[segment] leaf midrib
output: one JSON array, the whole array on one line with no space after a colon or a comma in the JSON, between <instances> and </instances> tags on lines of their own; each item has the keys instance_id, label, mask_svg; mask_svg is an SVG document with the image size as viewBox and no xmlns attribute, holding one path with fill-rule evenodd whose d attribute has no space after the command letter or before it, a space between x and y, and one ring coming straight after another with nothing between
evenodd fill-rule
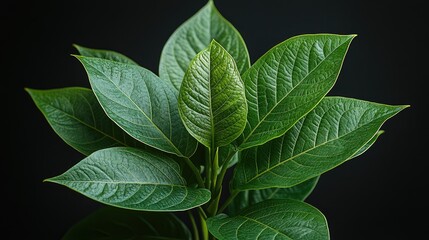
<instances>
[{"instance_id":1,"label":"leaf midrib","mask_svg":"<svg viewBox=\"0 0 429 240\"><path fill-rule=\"evenodd\" d=\"M297 84L284 96L271 108L268 112L256 125L248 135L248 136L244 138L243 142L239 145L243 145L252 135L255 131L262 123L271 113L275 109L276 109L279 104L294 91L297 87L301 85L301 83L305 81L315 70L319 68L319 66L323 63L335 52L341 47L348 42L349 39L345 41L333 50L332 52L325 56L325 58L315 67ZM250 122L247 121L249 125L250 126ZM311 110L312 109L308 110L311 111Z\"/></svg>"},{"instance_id":2,"label":"leaf midrib","mask_svg":"<svg viewBox=\"0 0 429 240\"><path fill-rule=\"evenodd\" d=\"M266 228L268 228L273 231L277 233L278 234L280 234L291 240L294 240L291 237L280 231L262 222L258 221L255 219L253 219L243 215L241 215L239 216L247 220L248 221L252 221L256 223L265 227Z\"/></svg>"},{"instance_id":3,"label":"leaf midrib","mask_svg":"<svg viewBox=\"0 0 429 240\"><path fill-rule=\"evenodd\" d=\"M117 90L123 94L136 108L143 114L156 129L160 132L162 137L167 140L167 141L171 147L175 150L176 154L180 154L180 156L184 156L186 155L182 154L172 142L164 133L152 120L152 119L148 117L146 113L136 104L134 100L133 100L118 87L112 80L112 79L105 74L93 65L91 64L92 67L104 76L115 86ZM124 63L124 64L135 67L135 65L129 64ZM153 144L149 144L152 146L158 149L160 148L153 146ZM145 80L142 77L143 81ZM127 132L125 129L123 130ZM146 144L150 145L147 143L146 143ZM106 60L109 61L111 60ZM140 70L139 73L140 75Z\"/></svg>"},{"instance_id":4,"label":"leaf midrib","mask_svg":"<svg viewBox=\"0 0 429 240\"><path fill-rule=\"evenodd\" d=\"M345 134L337 138L332 139L325 142L321 144L308 149L296 155L284 160L277 163L271 167L268 168L260 173L257 174L249 180L245 182L247 184L258 178L263 175L272 170L282 165L287 163L304 154L317 148L322 147L326 144L330 143L330 142L338 140L350 134L351 134L361 128L368 125L385 116L390 114L386 114L379 117L368 123L364 124ZM363 146L369 141L373 138L370 138L369 140L365 142ZM355 155L354 154L353 152L350 156L351 156ZM360 147L358 150L355 151L359 151Z\"/></svg>"},{"instance_id":5,"label":"leaf midrib","mask_svg":"<svg viewBox=\"0 0 429 240\"><path fill-rule=\"evenodd\" d=\"M60 180L54 179L47 179L46 181L56 182L60 183L81 183L106 184L113 184L117 185L121 184L130 185L130 184L137 185L142 185L167 186L172 187L189 188L189 187L185 185L172 184L162 183L144 182L140 182L120 181L98 181L90 180L92 181L82 180L64 180L58 179Z\"/></svg>"}]
</instances>

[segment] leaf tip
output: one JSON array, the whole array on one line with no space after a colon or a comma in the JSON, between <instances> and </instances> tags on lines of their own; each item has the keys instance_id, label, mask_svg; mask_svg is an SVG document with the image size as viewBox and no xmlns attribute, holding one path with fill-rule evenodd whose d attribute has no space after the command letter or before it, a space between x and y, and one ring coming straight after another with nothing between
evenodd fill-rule
<instances>
[{"instance_id":1,"label":"leaf tip","mask_svg":"<svg viewBox=\"0 0 429 240\"><path fill-rule=\"evenodd\" d=\"M29 94L31 95L34 89L29 88L25 87L24 86L24 91L25 91Z\"/></svg>"}]
</instances>

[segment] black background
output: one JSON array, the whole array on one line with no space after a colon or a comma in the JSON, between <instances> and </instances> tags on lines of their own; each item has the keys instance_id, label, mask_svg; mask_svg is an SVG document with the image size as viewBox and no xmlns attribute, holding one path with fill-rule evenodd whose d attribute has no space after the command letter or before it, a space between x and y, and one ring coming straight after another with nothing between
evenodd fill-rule
<instances>
[{"instance_id":1,"label":"black background","mask_svg":"<svg viewBox=\"0 0 429 240\"><path fill-rule=\"evenodd\" d=\"M387 131L367 153L323 175L318 186L308 200L328 217L332 239L417 239L427 222L424 218L426 200L423 195L427 190L426 169L427 155L423 146L425 142L424 95L427 65L425 35L428 27L423 27L423 7L412 1L392 2L368 1L279 1L219 0L215 3L223 15L233 23L245 39L253 62L272 46L292 36L307 33L319 33L358 34L351 46L336 86L329 94L351 97L390 104L410 104L411 108L407 109L386 123L382 128ZM0 3L2 51L2 120L7 144L2 147L3 173L2 194L5 225L2 235L17 239L60 239L67 229L100 205L64 187L42 182L45 178L60 174L84 157L64 143L52 130L24 91L24 87L43 89L73 86L89 86L83 67L70 54L77 52L72 48L73 42L88 47L114 50L125 54L156 73L162 47L175 28L202 7L206 1L170 1L166 0L142 1L37 1ZM423 220L416 219L422 214Z\"/></svg>"}]
</instances>

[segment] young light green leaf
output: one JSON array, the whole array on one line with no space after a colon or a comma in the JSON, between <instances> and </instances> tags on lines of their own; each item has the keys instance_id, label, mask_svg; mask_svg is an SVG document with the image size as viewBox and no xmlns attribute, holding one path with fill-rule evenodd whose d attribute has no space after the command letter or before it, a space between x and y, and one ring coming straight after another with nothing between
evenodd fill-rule
<instances>
[{"instance_id":1,"label":"young light green leaf","mask_svg":"<svg viewBox=\"0 0 429 240\"><path fill-rule=\"evenodd\" d=\"M384 122L408 106L390 106L360 100L337 97L326 97L317 107L297 123L282 137L275 139L264 145L249 149L242 152L242 159L237 166L233 180L233 188L237 190L258 189L277 187L290 187L321 174L339 165L349 159L357 153L376 135L379 129Z\"/></svg>"},{"instance_id":2,"label":"young light green leaf","mask_svg":"<svg viewBox=\"0 0 429 240\"><path fill-rule=\"evenodd\" d=\"M222 214L218 215L207 220L208 229L218 240L236 240L259 239L294 240L329 240L329 232L326 219L320 211L308 204L300 201L289 199L284 200L269 200L252 205L237 215L232 217Z\"/></svg>"},{"instance_id":3,"label":"young light green leaf","mask_svg":"<svg viewBox=\"0 0 429 240\"><path fill-rule=\"evenodd\" d=\"M354 35L314 34L316 35L302 35L291 38L281 43L270 50L255 63L243 76L246 88L246 95L248 103L248 115L246 128L237 143L240 149L244 149L259 145L282 135L300 119L315 107L334 85L338 76L347 51Z\"/></svg>"},{"instance_id":4,"label":"young light green leaf","mask_svg":"<svg viewBox=\"0 0 429 240\"><path fill-rule=\"evenodd\" d=\"M299 184L289 188L271 188L256 190L248 190L240 192L234 199L232 203L228 207L228 213L235 216L238 212L247 207L266 200L275 199L293 199L303 201L307 198L316 186L320 176L317 176Z\"/></svg>"},{"instance_id":5,"label":"young light green leaf","mask_svg":"<svg viewBox=\"0 0 429 240\"><path fill-rule=\"evenodd\" d=\"M177 92L166 82L161 80L154 74L148 70L136 65L121 63L103 59L89 57L77 56L87 71L92 88L99 102L110 118L130 135L142 142L157 149L180 156L190 157L195 152L197 145L197 141L187 132L180 119L177 107Z\"/></svg>"},{"instance_id":6,"label":"young light green leaf","mask_svg":"<svg viewBox=\"0 0 429 240\"><path fill-rule=\"evenodd\" d=\"M185 126L191 135L208 148L228 145L240 135L246 125L247 108L244 85L240 77L240 74L233 59L223 47L214 40L209 47L198 54L192 61L185 75L180 89L178 102L180 116Z\"/></svg>"},{"instance_id":7,"label":"young light green leaf","mask_svg":"<svg viewBox=\"0 0 429 240\"><path fill-rule=\"evenodd\" d=\"M196 54L206 48L210 43L214 39L222 45L232 56L236 62L240 73L244 73L250 66L250 62L248 52L245 44L239 33L219 12L214 5L213 1L209 1L201 10L177 29L172 35L164 46L161 56L159 68L159 74L162 79L170 81L178 91L180 89L181 83L189 64Z\"/></svg>"},{"instance_id":8,"label":"young light green leaf","mask_svg":"<svg viewBox=\"0 0 429 240\"><path fill-rule=\"evenodd\" d=\"M147 239L178 240L191 240L191 235L189 230L181 220L173 214L169 213L159 213L135 211L109 207L105 207L96 211L79 222L70 228L61 240L100 240Z\"/></svg>"},{"instance_id":9,"label":"young light green leaf","mask_svg":"<svg viewBox=\"0 0 429 240\"><path fill-rule=\"evenodd\" d=\"M152 153L145 151L132 148L116 147L97 151L86 158L61 175L45 180L66 186L92 199L111 206L135 210L152 211L180 211L190 209L201 205L210 200L210 193L207 189L186 187L186 182L182 176L181 178L179 165L173 160L165 155Z\"/></svg>"},{"instance_id":10,"label":"young light green leaf","mask_svg":"<svg viewBox=\"0 0 429 240\"><path fill-rule=\"evenodd\" d=\"M83 154L88 155L100 149L118 146L127 146L144 148L144 145L134 139L127 134L109 119L100 106L92 91L85 88L72 87L60 89L42 90L26 89L55 132L68 144Z\"/></svg>"},{"instance_id":11,"label":"young light green leaf","mask_svg":"<svg viewBox=\"0 0 429 240\"><path fill-rule=\"evenodd\" d=\"M84 47L74 44L73 46L77 49L80 55L87 57L92 57L105 59L123 63L130 64L139 65L136 63L131 59L120 53L108 50L94 49Z\"/></svg>"}]
</instances>

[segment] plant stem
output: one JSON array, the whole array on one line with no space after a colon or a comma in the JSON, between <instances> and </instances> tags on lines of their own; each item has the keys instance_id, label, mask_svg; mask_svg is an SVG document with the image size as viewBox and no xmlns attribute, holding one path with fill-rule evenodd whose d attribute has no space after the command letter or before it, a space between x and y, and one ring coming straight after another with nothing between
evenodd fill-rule
<instances>
[{"instance_id":1,"label":"plant stem","mask_svg":"<svg viewBox=\"0 0 429 240\"><path fill-rule=\"evenodd\" d=\"M219 167L218 152L219 148L216 148L214 151L214 153L212 163L213 163L212 170L212 185L211 190L216 194L217 194L216 187L217 180L218 174L217 175Z\"/></svg>"},{"instance_id":2,"label":"plant stem","mask_svg":"<svg viewBox=\"0 0 429 240\"><path fill-rule=\"evenodd\" d=\"M190 159L185 157L185 161L190 168L194 174L197 180L198 184L200 187L204 187L204 182L201 176L200 172L196 166L194 165Z\"/></svg>"},{"instance_id":3,"label":"plant stem","mask_svg":"<svg viewBox=\"0 0 429 240\"><path fill-rule=\"evenodd\" d=\"M209 235L207 226L206 221L206 217L203 215L205 215L204 211L199 211L200 221L201 228L201 232L203 237L203 240L209 240Z\"/></svg>"},{"instance_id":4,"label":"plant stem","mask_svg":"<svg viewBox=\"0 0 429 240\"><path fill-rule=\"evenodd\" d=\"M188 216L192 225L193 234L194 238L194 240L199 240L199 232L197 227L196 222L191 210L189 210L188 212L187 210Z\"/></svg>"},{"instance_id":5,"label":"plant stem","mask_svg":"<svg viewBox=\"0 0 429 240\"><path fill-rule=\"evenodd\" d=\"M219 210L218 212L223 212L226 208L233 200L238 194L240 192L236 191L233 191L235 192L232 192L230 196L229 196L225 202Z\"/></svg>"},{"instance_id":6,"label":"plant stem","mask_svg":"<svg viewBox=\"0 0 429 240\"><path fill-rule=\"evenodd\" d=\"M206 152L205 163L205 172L206 174L205 185L207 189L210 189L211 185L211 181L212 173L211 175L212 168L211 159L212 151L210 147L208 150L208 155Z\"/></svg>"},{"instance_id":7,"label":"plant stem","mask_svg":"<svg viewBox=\"0 0 429 240\"><path fill-rule=\"evenodd\" d=\"M222 187L224 178L226 173L227 172L229 163L234 155L238 152L237 151L233 151L231 154L229 154L223 163L221 167L221 171L217 178L218 180L215 189L216 192L220 191L221 187Z\"/></svg>"}]
</instances>

